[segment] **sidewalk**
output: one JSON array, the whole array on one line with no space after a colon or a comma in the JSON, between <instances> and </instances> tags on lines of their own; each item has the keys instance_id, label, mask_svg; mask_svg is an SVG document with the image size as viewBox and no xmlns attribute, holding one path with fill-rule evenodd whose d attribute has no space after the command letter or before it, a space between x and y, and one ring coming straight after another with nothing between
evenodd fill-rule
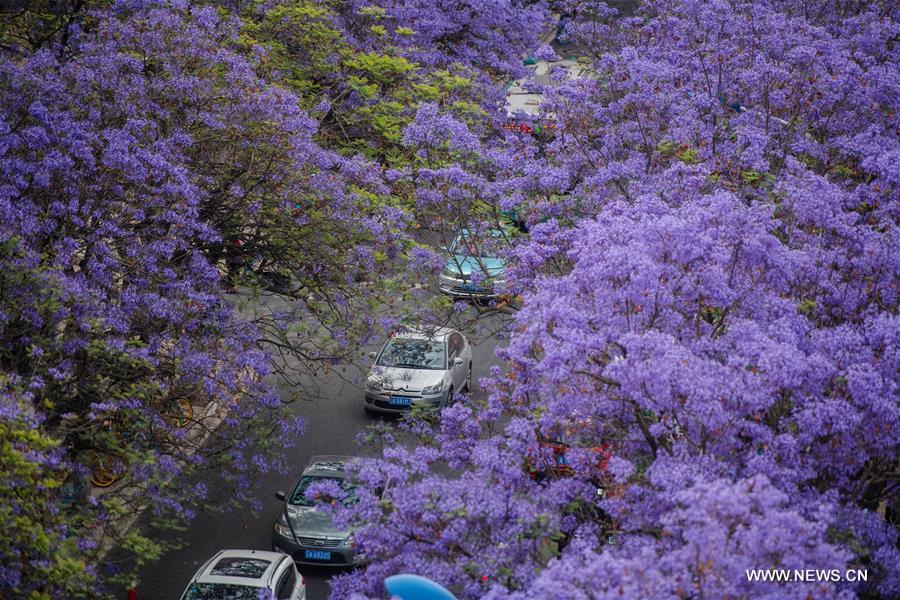
<instances>
[{"instance_id":1,"label":"sidewalk","mask_svg":"<svg viewBox=\"0 0 900 600\"><path fill-rule=\"evenodd\" d=\"M91 486L90 494L91 498L101 498L117 491L119 495L116 499L123 507L133 507L119 519L109 523L98 532L98 558L102 560L119 542L122 534L130 530L146 509L146 505L141 497L145 490L142 484L130 484L127 472L121 479L108 487ZM200 410L199 414L195 414L186 428L180 455L184 458L192 456L205 444L221 423L227 413L227 407L220 403L210 401Z\"/></svg>"}]
</instances>

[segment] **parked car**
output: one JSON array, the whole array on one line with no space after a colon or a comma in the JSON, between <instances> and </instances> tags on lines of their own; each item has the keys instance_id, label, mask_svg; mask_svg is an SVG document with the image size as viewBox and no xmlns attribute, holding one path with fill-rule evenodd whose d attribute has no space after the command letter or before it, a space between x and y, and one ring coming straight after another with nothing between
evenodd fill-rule
<instances>
[{"instance_id":1,"label":"parked car","mask_svg":"<svg viewBox=\"0 0 900 600\"><path fill-rule=\"evenodd\" d=\"M275 496L284 502L283 510L274 523L272 541L273 551L286 553L297 563L314 565L351 566L356 563L352 532L338 530L334 526L330 515L318 509L313 501L305 496L310 486L319 482L333 480L346 495L341 501L347 505L356 501L355 487L348 478L344 468L353 457L345 456L314 456L288 494L278 491Z\"/></svg>"},{"instance_id":2,"label":"parked car","mask_svg":"<svg viewBox=\"0 0 900 600\"><path fill-rule=\"evenodd\" d=\"M249 550L222 550L207 561L196 573L182 595L181 600L258 600L262 598L270 598L274 600L303 600L306 596L305 580L299 573L293 561L286 555L267 551Z\"/></svg>"},{"instance_id":3,"label":"parked car","mask_svg":"<svg viewBox=\"0 0 900 600\"><path fill-rule=\"evenodd\" d=\"M579 53L577 44L573 44L567 48L558 47L559 59L550 61L527 56L523 62L528 72L527 76L509 83L506 88L505 110L507 117L516 121L529 117L540 117L554 119L553 115L541 110L545 98L544 93L538 91L530 84L538 84L545 88L555 88L564 83L555 75L561 70L565 71L564 80L573 81L587 76L590 70L578 60Z\"/></svg>"},{"instance_id":4,"label":"parked car","mask_svg":"<svg viewBox=\"0 0 900 600\"><path fill-rule=\"evenodd\" d=\"M441 292L455 298L485 299L495 297L505 287L505 261L497 256L499 243L508 233L494 228L481 236L467 228L458 232L448 249L444 268L440 276L440 288Z\"/></svg>"},{"instance_id":5,"label":"parked car","mask_svg":"<svg viewBox=\"0 0 900 600\"><path fill-rule=\"evenodd\" d=\"M418 405L439 409L452 404L456 393L470 390L472 373L472 348L467 338L456 329L441 328L431 331L410 329L397 333L386 342L380 352L371 354L376 359L365 381L365 410L384 413L400 413Z\"/></svg>"}]
</instances>

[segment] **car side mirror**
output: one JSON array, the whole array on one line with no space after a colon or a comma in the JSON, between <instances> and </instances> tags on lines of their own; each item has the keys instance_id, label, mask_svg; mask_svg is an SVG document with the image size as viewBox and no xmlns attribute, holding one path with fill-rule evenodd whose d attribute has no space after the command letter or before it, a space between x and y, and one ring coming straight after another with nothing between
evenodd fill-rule
<instances>
[{"instance_id":1,"label":"car side mirror","mask_svg":"<svg viewBox=\"0 0 900 600\"><path fill-rule=\"evenodd\" d=\"M463 364L463 359L460 357L455 357L453 360L453 364L454 366L458 366Z\"/></svg>"},{"instance_id":2,"label":"car side mirror","mask_svg":"<svg viewBox=\"0 0 900 600\"><path fill-rule=\"evenodd\" d=\"M278 500L282 501L286 501L286 495L284 491L275 491L275 496Z\"/></svg>"}]
</instances>

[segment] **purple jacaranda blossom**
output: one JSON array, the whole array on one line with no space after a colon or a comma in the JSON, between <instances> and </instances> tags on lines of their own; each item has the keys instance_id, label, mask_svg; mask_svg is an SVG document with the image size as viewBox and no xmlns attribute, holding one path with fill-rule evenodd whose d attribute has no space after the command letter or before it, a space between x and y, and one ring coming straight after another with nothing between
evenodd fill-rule
<instances>
[{"instance_id":1,"label":"purple jacaranda blossom","mask_svg":"<svg viewBox=\"0 0 900 600\"><path fill-rule=\"evenodd\" d=\"M378 597L382 578L409 568L453 587L463 597L808 597L895 596L897 435L898 427L897 175L888 165L897 152L897 61L885 41L898 29L895 8L859 4L845 14L829 4L805 12L792 2L725 3L666 0L642 5L639 16L617 19L611 10L579 2L564 3L572 16L565 33L585 48L591 72L546 93L542 122L554 124L551 134L531 140L509 133L493 164L511 167L502 185L484 176L468 188L496 193L530 225L529 238L512 249L507 285L523 299L509 327L509 345L498 352L507 369L491 373L487 400L445 410L440 420L410 428L426 451L416 453L387 443L379 458L360 463L360 503L337 518L359 527L355 538L372 561L366 571L337 578L333 597L358 593ZM869 581L751 582L746 569L867 569ZM424 207L461 182L459 160L419 174L432 187L418 197ZM558 454L546 441L563 438L573 447L564 477L532 477L541 460ZM597 477L584 453L606 448L611 455L605 476ZM450 464L452 474L429 466Z\"/></svg>"}]
</instances>

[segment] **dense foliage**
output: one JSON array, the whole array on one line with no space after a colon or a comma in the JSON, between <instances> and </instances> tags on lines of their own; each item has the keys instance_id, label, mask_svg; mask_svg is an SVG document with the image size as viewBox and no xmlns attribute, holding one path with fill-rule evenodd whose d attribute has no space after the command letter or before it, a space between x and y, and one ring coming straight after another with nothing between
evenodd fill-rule
<instances>
[{"instance_id":1,"label":"dense foliage","mask_svg":"<svg viewBox=\"0 0 900 600\"><path fill-rule=\"evenodd\" d=\"M218 3L177 0L14 3L0 12L0 508L0 597L99 596L116 577L107 564L110 546L151 561L162 548L131 525L140 508L157 517L188 519L206 494L206 468L246 502L256 495L250 474L283 466L269 446L296 438L303 424L287 417L266 378L273 370L288 378L353 358L360 345L412 309L445 320L465 308L443 299L409 307L443 266L420 232L446 244L458 227L517 220L529 234L512 233L507 296L480 310L506 311L511 336L482 401L471 399L403 426L420 442L410 448L390 426L378 426L369 437L383 453L358 465L359 503L333 509L341 526L353 527L363 567L334 579L333 597L380 596L385 576L410 571L433 577L465 598L714 597L890 597L900 594L897 512L900 344L898 309L898 14L891 2L850 2L653 0L626 19L598 1L288 0ZM565 39L576 45L589 75L572 81L557 72L545 91L541 136L506 130L503 91L549 18L550 9L566 14ZM745 569L868 569L868 583L761 583L747 581Z\"/></svg>"},{"instance_id":2,"label":"dense foliage","mask_svg":"<svg viewBox=\"0 0 900 600\"><path fill-rule=\"evenodd\" d=\"M487 401L445 410L438 426L412 425L421 447L402 451L388 440L381 459L364 461L358 475L374 491L341 518L361 528L355 539L371 565L338 581L333 597L377 594L382 577L408 568L433 577L468 597L517 598L671 597L842 597L854 594L891 597L900 593L896 520L898 451L898 185L896 8L886 4L661 1L643 4L640 15L622 20L590 3L566 3L573 16L567 35L583 46L594 74L549 91L543 119L556 123L552 139L522 144L517 189L506 199L525 213L556 217L533 227L528 241L516 248L513 285L524 297L509 345L501 353L510 370L494 375ZM747 581L746 569L867 569L868 583L759 583ZM565 472L551 467L558 454L547 441L562 437L571 443ZM599 450L611 454L607 464L597 464Z\"/></svg>"},{"instance_id":3,"label":"dense foliage","mask_svg":"<svg viewBox=\"0 0 900 600\"><path fill-rule=\"evenodd\" d=\"M387 289L404 299L397 277L407 263L421 274L403 277L405 287L431 276L440 263L410 235L413 223L434 219L415 207L416 145L403 131L421 112L477 126L499 94L492 81L517 68L523 45L546 20L542 9L507 3L496 13L475 2L465 12L438 2L277 2L193 3L180 0L10 3L0 11L0 163L0 363L3 387L4 510L15 517L4 531L0 594L73 597L103 593L104 583L131 577L107 562L110 546L146 562L160 555L160 544L131 527L139 510L178 521L212 505L206 491L202 469L211 469L243 502L255 496L250 475L283 466L269 446L289 444L303 425L277 411L282 402L263 381L273 368L286 378L345 359L382 325L373 311ZM259 295L276 295L280 301L260 303ZM432 25L411 27L428 14Z\"/></svg>"},{"instance_id":4,"label":"dense foliage","mask_svg":"<svg viewBox=\"0 0 900 600\"><path fill-rule=\"evenodd\" d=\"M32 590L44 588L47 580L59 581L59 590L76 595L90 588L95 575L94 566L82 559L77 540L67 535L68 523L54 501L54 493L64 484L58 470L63 458L58 442L40 431L40 419L31 403L32 398L4 376L0 380L2 403L0 410L0 464L4 476L0 480L0 516L5 524L4 534L0 539L0 554L4 559L0 569L0 578L4 589Z\"/></svg>"}]
</instances>

